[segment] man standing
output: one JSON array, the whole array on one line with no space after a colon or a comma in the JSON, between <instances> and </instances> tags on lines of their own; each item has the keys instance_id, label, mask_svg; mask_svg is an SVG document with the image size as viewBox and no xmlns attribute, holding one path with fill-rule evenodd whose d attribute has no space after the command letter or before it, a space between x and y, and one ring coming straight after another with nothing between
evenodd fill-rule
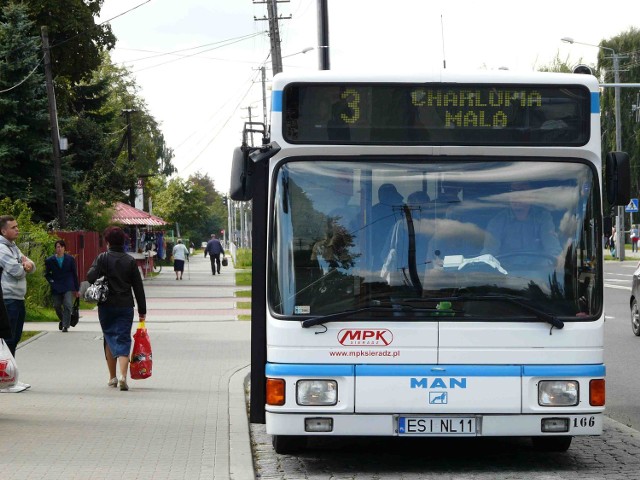
<instances>
[{"instance_id":1,"label":"man standing","mask_svg":"<svg viewBox=\"0 0 640 480\"><path fill-rule=\"evenodd\" d=\"M224 250L220 241L217 239L215 234L211 234L211 238L207 244L205 251L205 254L208 253L210 258L212 273L213 275L221 273L220 269L221 267L220 254L224 254Z\"/></svg>"},{"instance_id":2,"label":"man standing","mask_svg":"<svg viewBox=\"0 0 640 480\"><path fill-rule=\"evenodd\" d=\"M11 327L11 337L5 340L11 352L15 356L17 345L21 339L26 312L25 307L25 297L27 288L26 275L35 271L35 263L22 254L15 242L19 235L19 230L17 222L13 216L4 215L0 217L0 267L2 271L1 282L4 302ZM18 382L13 386L0 390L1 393L14 393L22 391L30 387L30 385L22 382Z\"/></svg>"},{"instance_id":3,"label":"man standing","mask_svg":"<svg viewBox=\"0 0 640 480\"><path fill-rule=\"evenodd\" d=\"M48 257L45 261L46 272L45 277L49 282L51 286L54 308L59 319L59 329L63 332L67 332L70 325L74 299L79 297L79 283L76 262L73 256L66 254L66 244L63 239L55 241L55 255Z\"/></svg>"}]
</instances>

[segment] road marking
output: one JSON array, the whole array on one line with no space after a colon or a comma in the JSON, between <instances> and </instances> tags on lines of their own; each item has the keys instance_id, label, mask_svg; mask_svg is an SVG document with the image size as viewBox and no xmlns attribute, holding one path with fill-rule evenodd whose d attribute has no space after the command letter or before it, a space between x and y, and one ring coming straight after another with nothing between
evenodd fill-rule
<instances>
[{"instance_id":1,"label":"road marking","mask_svg":"<svg viewBox=\"0 0 640 480\"><path fill-rule=\"evenodd\" d=\"M631 287L629 286L614 285L608 284L603 285L608 288L620 289L624 290L631 291Z\"/></svg>"}]
</instances>

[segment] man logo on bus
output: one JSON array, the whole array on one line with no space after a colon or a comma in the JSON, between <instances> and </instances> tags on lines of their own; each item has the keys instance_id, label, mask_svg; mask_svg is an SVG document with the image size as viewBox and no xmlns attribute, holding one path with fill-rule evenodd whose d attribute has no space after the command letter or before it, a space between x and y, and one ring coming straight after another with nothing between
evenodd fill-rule
<instances>
[{"instance_id":1,"label":"man logo on bus","mask_svg":"<svg viewBox=\"0 0 640 480\"><path fill-rule=\"evenodd\" d=\"M342 329L338 334L338 340L341 345L346 346L387 346L391 344L393 340L393 335L391 331L387 329Z\"/></svg>"},{"instance_id":2,"label":"man logo on bus","mask_svg":"<svg viewBox=\"0 0 640 480\"><path fill-rule=\"evenodd\" d=\"M467 377L462 377L458 378L454 377L442 377L426 378L428 377L416 378L414 377L410 379L410 389L457 389L455 388L463 389L467 389Z\"/></svg>"}]
</instances>

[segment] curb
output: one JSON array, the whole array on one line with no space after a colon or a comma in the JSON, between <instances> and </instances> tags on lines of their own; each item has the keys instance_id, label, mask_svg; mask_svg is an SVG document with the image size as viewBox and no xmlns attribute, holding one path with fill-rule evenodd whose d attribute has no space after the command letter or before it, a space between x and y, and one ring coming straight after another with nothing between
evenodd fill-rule
<instances>
[{"instance_id":1,"label":"curb","mask_svg":"<svg viewBox=\"0 0 640 480\"><path fill-rule=\"evenodd\" d=\"M230 479L235 480L255 480L255 476L247 410L247 404L245 395L246 381L250 373L250 364L233 373L229 381L229 469Z\"/></svg>"}]
</instances>

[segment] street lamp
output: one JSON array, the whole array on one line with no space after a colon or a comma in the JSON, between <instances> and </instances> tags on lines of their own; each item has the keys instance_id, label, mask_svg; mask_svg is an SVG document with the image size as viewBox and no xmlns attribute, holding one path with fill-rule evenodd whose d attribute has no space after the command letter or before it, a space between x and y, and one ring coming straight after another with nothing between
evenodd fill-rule
<instances>
[{"instance_id":1,"label":"street lamp","mask_svg":"<svg viewBox=\"0 0 640 480\"><path fill-rule=\"evenodd\" d=\"M305 48L298 52L297 52L283 56L281 57L284 58L285 58L300 54L305 54L310 51L314 50L314 47L305 47Z\"/></svg>"},{"instance_id":2,"label":"street lamp","mask_svg":"<svg viewBox=\"0 0 640 480\"><path fill-rule=\"evenodd\" d=\"M608 47L575 41L572 37L564 37L560 41L571 44L577 44L589 46L597 48L611 52L611 58L613 59L614 77L615 86L614 91L615 127L616 151L622 151L621 128L621 113L619 69L619 59L620 57L614 49ZM618 205L618 210L616 220L616 241L619 261L623 261L625 256L624 243L624 207Z\"/></svg>"}]
</instances>

